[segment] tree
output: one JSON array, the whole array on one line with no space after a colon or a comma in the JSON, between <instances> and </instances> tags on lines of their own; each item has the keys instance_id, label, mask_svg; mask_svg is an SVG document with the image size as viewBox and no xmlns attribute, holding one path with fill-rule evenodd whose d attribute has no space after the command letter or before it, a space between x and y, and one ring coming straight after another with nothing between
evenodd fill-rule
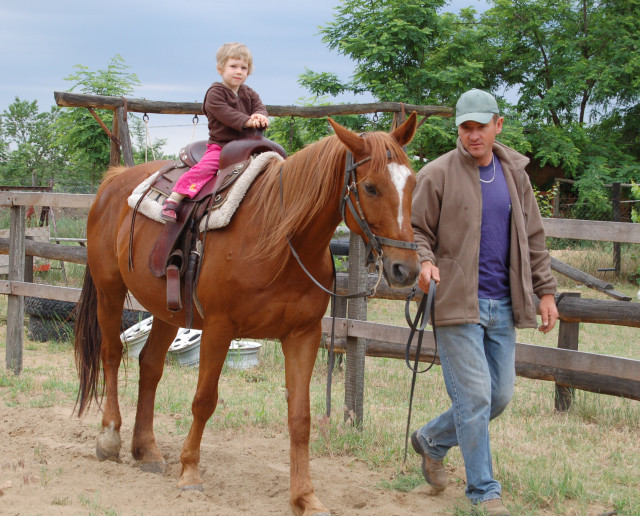
<instances>
[{"instance_id":1,"label":"tree","mask_svg":"<svg viewBox=\"0 0 640 516\"><path fill-rule=\"evenodd\" d=\"M330 48L350 58L356 63L351 81L342 82L333 74L315 72L308 70L300 77L300 83L314 93L333 95L345 92L359 93L368 92L378 101L399 101L415 104L437 104L452 105L460 94L472 84L477 87L490 88L494 77L487 73L483 61L478 59L477 47L484 38L484 29L475 22L476 11L471 8L463 10L459 16L438 13L446 4L445 0L346 0L336 8L335 20L320 28L323 40ZM410 146L411 154L419 156L420 160L432 159L453 147L457 138L453 121L434 117L424 124ZM381 118L388 128L389 116ZM482 59L491 59L487 54Z\"/></svg>"},{"instance_id":2,"label":"tree","mask_svg":"<svg viewBox=\"0 0 640 516\"><path fill-rule=\"evenodd\" d=\"M299 80L314 93L332 95L348 91L356 93L368 92L378 100L401 101L419 104L442 104L453 106L461 93L473 86L495 93L507 121L500 140L528 154L540 164L561 167L567 176L576 178L581 199L597 205L602 197L602 185L613 180L628 182L640 175L640 151L638 145L638 113L640 109L640 0L493 0L489 9L479 15L473 8L462 9L459 14L443 13L444 0L344 0L336 10L335 20L321 28L323 40L330 48L351 58L355 63L353 76L346 82L331 74L306 71ZM432 119L422 127L412 143L410 151L424 159L431 159L455 146L456 132L451 119Z\"/></svg>"},{"instance_id":3,"label":"tree","mask_svg":"<svg viewBox=\"0 0 640 516\"><path fill-rule=\"evenodd\" d=\"M60 118L60 124L63 129L61 139L70 150L73 156L72 168L77 171L81 171L94 187L98 183L102 173L109 166L110 156L110 140L87 109L81 108L72 108L63 112ZM129 68L120 55L115 55L104 70L91 71L86 67L78 64L73 68L77 71L64 79L75 83L68 91L74 91L78 90L82 93L89 94L115 96L123 96L132 94L135 86L141 84L135 73L127 72ZM113 110L96 110L97 114L108 127L112 127L113 117Z\"/></svg>"},{"instance_id":4,"label":"tree","mask_svg":"<svg viewBox=\"0 0 640 516\"><path fill-rule=\"evenodd\" d=\"M37 101L26 101L16 97L14 102L1 114L0 135L3 142L0 169L2 180L5 184L38 186L47 185L49 181L54 179L62 174L65 164L64 153L58 143L57 122L59 112L58 108L53 108L47 113L38 111Z\"/></svg>"}]
</instances>

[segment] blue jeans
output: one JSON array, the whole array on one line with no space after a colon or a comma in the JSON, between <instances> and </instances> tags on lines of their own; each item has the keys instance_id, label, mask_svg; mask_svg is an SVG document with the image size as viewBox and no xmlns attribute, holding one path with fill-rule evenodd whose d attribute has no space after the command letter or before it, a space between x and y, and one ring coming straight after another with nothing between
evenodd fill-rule
<instances>
[{"instance_id":1,"label":"blue jeans","mask_svg":"<svg viewBox=\"0 0 640 516\"><path fill-rule=\"evenodd\" d=\"M514 325L510 297L499 300L479 299L480 323L437 327L436 333L444 379L452 405L447 411L418 430L418 438L427 454L435 460L443 460L449 449L456 445L460 447L464 461L467 479L466 494L473 504L501 497L501 484L493 478L492 460L489 439L489 421L502 413L512 397L515 379L515 347L516 331Z\"/></svg>"}]
</instances>

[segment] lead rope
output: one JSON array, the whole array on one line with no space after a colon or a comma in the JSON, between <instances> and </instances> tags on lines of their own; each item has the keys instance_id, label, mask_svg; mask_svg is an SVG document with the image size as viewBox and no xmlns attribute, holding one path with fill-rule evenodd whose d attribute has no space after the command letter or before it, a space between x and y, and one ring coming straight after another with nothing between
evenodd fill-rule
<instances>
[{"instance_id":1,"label":"lead rope","mask_svg":"<svg viewBox=\"0 0 640 516\"><path fill-rule=\"evenodd\" d=\"M191 142L195 141L194 140L195 134L199 120L198 116L199 115L195 114L192 120L192 125L193 125L191 137Z\"/></svg>"},{"instance_id":2,"label":"lead rope","mask_svg":"<svg viewBox=\"0 0 640 516\"><path fill-rule=\"evenodd\" d=\"M145 164L148 160L148 149L151 149L152 158L155 162L155 154L153 144L151 140L149 129L149 117L147 113L144 113L143 117L143 121L145 126Z\"/></svg>"},{"instance_id":3,"label":"lead rope","mask_svg":"<svg viewBox=\"0 0 640 516\"><path fill-rule=\"evenodd\" d=\"M331 402L332 384L332 380L335 358L335 354L334 350L335 346L335 325L336 321L337 277L333 252L330 250L334 280L334 291L331 295L331 316L332 322L330 342L328 357L328 369L326 385L326 417L330 419L332 406Z\"/></svg>"},{"instance_id":4,"label":"lead rope","mask_svg":"<svg viewBox=\"0 0 640 516\"><path fill-rule=\"evenodd\" d=\"M405 317L409 326L411 329L405 351L405 361L407 365L412 372L412 377L405 440L404 457L403 462L406 462L408 441L410 429L412 405L417 374L426 372L432 368L435 363L437 352L437 345L435 319L435 298L437 289L435 280L431 279L428 295L423 295L414 320L412 321L410 315L410 303L417 292L414 286L411 293L407 298L405 306ZM425 327L430 322L433 329L435 346L434 355L431 364L423 370L419 372L418 367ZM410 362L410 350L412 341L417 330L418 334L418 339L414 362L413 367Z\"/></svg>"}]
</instances>

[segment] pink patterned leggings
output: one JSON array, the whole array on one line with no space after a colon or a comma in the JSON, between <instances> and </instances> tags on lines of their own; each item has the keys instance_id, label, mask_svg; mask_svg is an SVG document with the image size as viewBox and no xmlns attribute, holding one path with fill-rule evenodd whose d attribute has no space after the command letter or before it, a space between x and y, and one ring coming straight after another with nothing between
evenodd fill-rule
<instances>
[{"instance_id":1,"label":"pink patterned leggings","mask_svg":"<svg viewBox=\"0 0 640 516\"><path fill-rule=\"evenodd\" d=\"M181 176L174 186L173 191L191 198L195 196L209 180L211 180L219 169L219 158L222 147L214 143L207 145L207 150L201 160L189 170Z\"/></svg>"}]
</instances>

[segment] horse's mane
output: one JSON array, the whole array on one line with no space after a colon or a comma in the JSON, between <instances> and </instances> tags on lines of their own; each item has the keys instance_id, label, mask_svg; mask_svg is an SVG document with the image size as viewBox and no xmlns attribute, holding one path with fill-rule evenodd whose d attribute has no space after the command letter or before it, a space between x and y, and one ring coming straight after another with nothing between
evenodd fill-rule
<instances>
[{"instance_id":1,"label":"horse's mane","mask_svg":"<svg viewBox=\"0 0 640 516\"><path fill-rule=\"evenodd\" d=\"M282 268L290 251L286 239L293 235L307 224L313 223L316 216L328 207L330 203L338 198L341 189L347 149L337 136L333 135L311 144L287 158L284 163L272 160L264 174L259 194L252 197L249 206L253 214L253 221L260 229L259 256L265 258L281 257ZM363 135L367 143L367 153L373 157L371 164L373 173L386 173L388 160L387 155L389 149L392 161L401 162L410 167L408 158L394 138L384 132L373 132Z\"/></svg>"},{"instance_id":2,"label":"horse's mane","mask_svg":"<svg viewBox=\"0 0 640 516\"><path fill-rule=\"evenodd\" d=\"M114 166L107 169L104 174L96 195L99 195L104 188L118 176L129 168L121 166Z\"/></svg>"}]
</instances>

